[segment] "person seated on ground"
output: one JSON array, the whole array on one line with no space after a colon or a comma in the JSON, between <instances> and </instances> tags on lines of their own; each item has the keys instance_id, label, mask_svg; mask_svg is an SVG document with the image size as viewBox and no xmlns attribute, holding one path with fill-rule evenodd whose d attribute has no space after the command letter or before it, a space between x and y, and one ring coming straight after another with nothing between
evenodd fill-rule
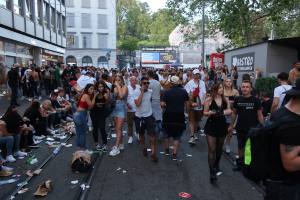
<instances>
[{"instance_id":1,"label":"person seated on ground","mask_svg":"<svg viewBox=\"0 0 300 200\"><path fill-rule=\"evenodd\" d=\"M46 128L48 132L49 132L53 131L54 127L53 129L53 121L55 120L55 116L56 110L53 108L50 100L45 100L40 107L40 112L42 117L46 119L46 123L47 127L46 125L47 128Z\"/></svg>"},{"instance_id":2,"label":"person seated on ground","mask_svg":"<svg viewBox=\"0 0 300 200\"><path fill-rule=\"evenodd\" d=\"M15 160L12 154L13 154L13 148L14 140L13 136L10 136L7 131L6 127L6 123L2 120L0 120L0 156L0 163L3 163L6 161L10 162L14 162ZM5 152L6 154L6 160L4 159L3 158ZM4 173L3 171L2 173ZM1 165L3 164L0 164Z\"/></svg>"},{"instance_id":3,"label":"person seated on ground","mask_svg":"<svg viewBox=\"0 0 300 200\"><path fill-rule=\"evenodd\" d=\"M58 97L58 91L57 89L52 92L50 98L50 99L52 107L54 108L56 112L55 113L55 117L53 123L54 126L57 125L62 122L65 122L67 115L67 109L71 110L69 106L68 108L60 105L57 99Z\"/></svg>"},{"instance_id":4,"label":"person seated on ground","mask_svg":"<svg viewBox=\"0 0 300 200\"><path fill-rule=\"evenodd\" d=\"M25 127L23 127L23 120L21 116L19 114L15 105L11 105L7 110L2 119L6 124L6 128L9 135L13 136L14 142L15 152L15 156L20 157L28 156L27 155L27 153L23 152L20 150L20 146L21 134ZM10 162L12 162L16 161L12 154L7 156L10 156L6 159Z\"/></svg>"},{"instance_id":5,"label":"person seated on ground","mask_svg":"<svg viewBox=\"0 0 300 200\"><path fill-rule=\"evenodd\" d=\"M40 136L49 134L47 132L46 126L47 128L47 117L43 117L41 111L41 106L39 102L37 101L33 101L31 105L25 110L23 117L25 117L29 119L30 123L34 129L34 136Z\"/></svg>"},{"instance_id":6,"label":"person seated on ground","mask_svg":"<svg viewBox=\"0 0 300 200\"><path fill-rule=\"evenodd\" d=\"M66 116L67 121L71 121L73 119L69 116L72 115L72 108L71 110L72 106L71 103L69 101L69 96L65 94L65 92L63 88L57 88L58 92L57 101L61 107L66 109L66 113L67 117Z\"/></svg>"},{"instance_id":7,"label":"person seated on ground","mask_svg":"<svg viewBox=\"0 0 300 200\"><path fill-rule=\"evenodd\" d=\"M37 146L34 142L33 137L33 133L34 129L30 122L30 121L27 117L23 117L23 124L21 130L20 148L25 150L25 152L31 152L30 148L36 148Z\"/></svg>"}]
</instances>

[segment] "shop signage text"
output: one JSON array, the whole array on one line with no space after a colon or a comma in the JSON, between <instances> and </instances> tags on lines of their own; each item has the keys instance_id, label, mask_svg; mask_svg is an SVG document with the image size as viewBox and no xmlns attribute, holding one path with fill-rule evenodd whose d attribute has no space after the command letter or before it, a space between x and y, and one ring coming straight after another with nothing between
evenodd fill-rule
<instances>
[{"instance_id":1,"label":"shop signage text","mask_svg":"<svg viewBox=\"0 0 300 200\"><path fill-rule=\"evenodd\" d=\"M253 52L250 53L242 54L232 56L232 66L236 66L239 72L240 71L253 71L254 69L255 53Z\"/></svg>"}]
</instances>

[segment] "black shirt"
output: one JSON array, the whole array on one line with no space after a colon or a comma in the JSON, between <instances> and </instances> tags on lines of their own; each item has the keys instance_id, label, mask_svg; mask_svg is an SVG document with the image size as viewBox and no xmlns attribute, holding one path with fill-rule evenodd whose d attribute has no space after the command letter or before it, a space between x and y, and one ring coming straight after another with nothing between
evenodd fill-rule
<instances>
[{"instance_id":1,"label":"black shirt","mask_svg":"<svg viewBox=\"0 0 300 200\"><path fill-rule=\"evenodd\" d=\"M270 161L271 161L270 175L272 180L280 180L290 182L300 182L300 170L295 172L287 172L284 168L281 160L280 149L280 144L295 146L300 146L300 116L292 112L286 108L282 107L272 115L272 120L275 121L284 116L289 116L295 119L298 119L299 123L299 124L294 124L289 128L285 128L279 131L272 135L271 152L272 152Z\"/></svg>"},{"instance_id":2,"label":"black shirt","mask_svg":"<svg viewBox=\"0 0 300 200\"><path fill-rule=\"evenodd\" d=\"M262 102L263 114L264 117L268 116L268 113L271 113L271 110L273 99L268 99L270 100L264 101Z\"/></svg>"},{"instance_id":3,"label":"black shirt","mask_svg":"<svg viewBox=\"0 0 300 200\"><path fill-rule=\"evenodd\" d=\"M6 124L7 131L15 135L20 133L20 128L23 124L23 120L21 116L16 112L15 111L11 111L4 116L2 120L4 120Z\"/></svg>"},{"instance_id":4,"label":"black shirt","mask_svg":"<svg viewBox=\"0 0 300 200\"><path fill-rule=\"evenodd\" d=\"M12 70L8 71L7 77L8 75L8 82L9 86L13 87L18 85L19 77L18 70L16 69L10 69Z\"/></svg>"},{"instance_id":5,"label":"black shirt","mask_svg":"<svg viewBox=\"0 0 300 200\"><path fill-rule=\"evenodd\" d=\"M174 113L184 113L184 108L185 102L189 100L189 98L188 94L185 89L182 88L178 86L173 86L173 87L166 91L165 92L163 96L163 100L166 104L165 112Z\"/></svg>"},{"instance_id":6,"label":"black shirt","mask_svg":"<svg viewBox=\"0 0 300 200\"><path fill-rule=\"evenodd\" d=\"M256 127L258 124L258 120L257 111L262 109L261 108L261 103L259 99L253 96L248 97L238 96L240 97L236 97L233 104L233 108L236 109L237 115L238 115L236 129L239 130L248 131L252 127Z\"/></svg>"}]
</instances>

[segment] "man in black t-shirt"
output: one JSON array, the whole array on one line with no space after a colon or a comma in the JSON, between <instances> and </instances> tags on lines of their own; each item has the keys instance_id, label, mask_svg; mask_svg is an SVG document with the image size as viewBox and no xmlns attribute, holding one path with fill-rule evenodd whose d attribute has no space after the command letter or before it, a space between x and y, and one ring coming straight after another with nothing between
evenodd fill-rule
<instances>
[{"instance_id":1,"label":"man in black t-shirt","mask_svg":"<svg viewBox=\"0 0 300 200\"><path fill-rule=\"evenodd\" d=\"M229 131L232 131L234 125L237 118L236 126L238 145L238 154L239 158L237 159L236 166L235 170L240 170L242 166L243 162L244 150L246 142L248 132L251 127L255 127L259 124L263 125L264 121L264 116L263 118L261 103L259 99L251 95L251 91L252 89L250 81L243 81L241 88L242 95L238 97L234 100L233 107L233 117L232 122L229 128Z\"/></svg>"},{"instance_id":2,"label":"man in black t-shirt","mask_svg":"<svg viewBox=\"0 0 300 200\"><path fill-rule=\"evenodd\" d=\"M279 130L272 135L271 154L270 160L272 168L270 168L270 176L266 182L266 193L265 200L300 200L300 130L300 78L298 78L296 82L296 87L294 87L285 93L291 98L285 107L281 108L273 114L271 120L276 121L283 117L289 116L291 118L295 119L295 123L285 124L285 126L281 126Z\"/></svg>"}]
</instances>

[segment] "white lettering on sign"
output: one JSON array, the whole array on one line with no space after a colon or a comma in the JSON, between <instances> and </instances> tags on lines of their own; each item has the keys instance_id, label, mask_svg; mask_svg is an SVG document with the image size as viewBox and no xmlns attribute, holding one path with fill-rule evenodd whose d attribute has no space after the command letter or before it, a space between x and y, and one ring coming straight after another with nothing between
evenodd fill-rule
<instances>
[{"instance_id":1,"label":"white lettering on sign","mask_svg":"<svg viewBox=\"0 0 300 200\"><path fill-rule=\"evenodd\" d=\"M252 71L254 68L254 53L248 53L246 54L236 55L232 57L232 66L236 66L237 67L239 71Z\"/></svg>"}]
</instances>

